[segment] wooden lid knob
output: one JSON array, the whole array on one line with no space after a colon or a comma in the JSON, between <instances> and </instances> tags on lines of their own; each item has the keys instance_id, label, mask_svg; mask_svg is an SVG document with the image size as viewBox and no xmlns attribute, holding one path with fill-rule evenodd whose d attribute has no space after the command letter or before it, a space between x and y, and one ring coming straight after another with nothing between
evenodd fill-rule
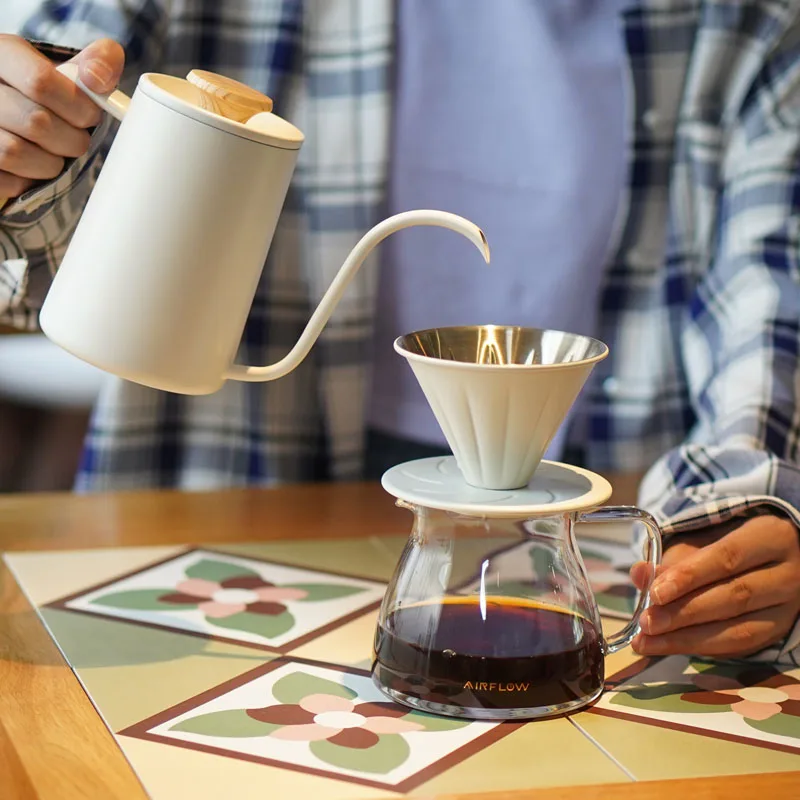
<instances>
[{"instance_id":1,"label":"wooden lid knob","mask_svg":"<svg viewBox=\"0 0 800 800\"><path fill-rule=\"evenodd\" d=\"M201 91L200 103L201 107L218 115L239 122L244 122L257 113L272 111L273 104L271 98L238 81L204 70L191 70L186 79Z\"/></svg>"}]
</instances>

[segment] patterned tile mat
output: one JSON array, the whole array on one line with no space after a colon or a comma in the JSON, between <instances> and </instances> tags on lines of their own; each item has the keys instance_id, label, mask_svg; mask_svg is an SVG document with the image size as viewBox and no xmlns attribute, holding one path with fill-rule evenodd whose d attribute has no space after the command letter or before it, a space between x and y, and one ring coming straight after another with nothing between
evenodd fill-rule
<instances>
[{"instance_id":1,"label":"patterned tile mat","mask_svg":"<svg viewBox=\"0 0 800 800\"><path fill-rule=\"evenodd\" d=\"M211 550L194 549L53 602L45 607L115 618L129 622L277 652L286 652L378 606L385 590L383 583L351 576L312 570L228 554Z\"/></svg>"},{"instance_id":2,"label":"patterned tile mat","mask_svg":"<svg viewBox=\"0 0 800 800\"><path fill-rule=\"evenodd\" d=\"M712 662L680 656L672 656L661 660L641 659L609 680L606 691L591 712L704 735L800 755L800 668L778 667L760 664Z\"/></svg>"},{"instance_id":3,"label":"patterned tile mat","mask_svg":"<svg viewBox=\"0 0 800 800\"><path fill-rule=\"evenodd\" d=\"M518 725L476 722L434 716L410 710L388 701L376 688L368 672L329 664L281 657L120 732L120 736L129 736L275 766L306 773L341 778L360 784L404 792L432 778L516 729Z\"/></svg>"},{"instance_id":4,"label":"patterned tile mat","mask_svg":"<svg viewBox=\"0 0 800 800\"><path fill-rule=\"evenodd\" d=\"M238 797L261 796L266 787L277 796L315 796L353 800L420 793L424 795L628 781L626 774L566 718L526 725L455 720L414 712L390 703L373 685L368 669L377 605L386 583L365 576L387 575L381 561L384 544L343 541L328 561L332 567L358 566L359 576L304 567L301 551L277 550L287 563L273 562L270 547L237 554L204 548L190 550L163 548L11 555L6 558L151 796L158 798L185 791L198 798L219 796L220 787L237 786ZM564 770L564 760L579 757L580 769ZM375 552L376 562L364 557L364 552Z\"/></svg>"},{"instance_id":5,"label":"patterned tile mat","mask_svg":"<svg viewBox=\"0 0 800 800\"><path fill-rule=\"evenodd\" d=\"M413 712L387 702L365 670L343 664L366 664L375 611L386 586L381 580L316 569L276 561L198 547L133 561L141 568L125 572L117 566L132 563L126 551L69 555L73 564L116 559L99 572L87 568L60 591L73 593L49 603L56 590L42 599L44 615L63 615L49 621L56 640L69 635L67 653L88 691L150 789L166 778L162 766L176 759L212 759L193 763L199 786L222 768L232 776L237 769L260 770L258 780L337 797L396 795L403 792L468 791L485 779L486 764L504 764L502 789L626 780L619 757L580 727L585 715L521 726L453 720ZM657 662L642 660L613 677L590 717L621 726L619 719L698 735L697 753L712 737L722 747L772 748L785 753L800 753L800 671L702 662L673 658ZM619 544L582 540L580 549L607 617L607 585L625 585L631 549ZM10 557L22 585L33 580L44 593L67 555L53 553ZM202 650L173 647L165 659L97 658L97 637L122 644L121 653L141 652L146 636L150 650L168 641L199 642ZM522 580L536 578L537 561L510 551L495 556L523 566ZM584 768L562 775L562 752L579 753ZM532 746L543 759L529 776L532 762L519 759L519 749ZM625 726L622 737L641 739L642 727ZM332 566L347 566L352 559L341 553ZM120 634L106 638L98 626L110 626ZM82 628L65 624L69 617L86 622ZM105 575L112 578L74 592Z\"/></svg>"}]
</instances>

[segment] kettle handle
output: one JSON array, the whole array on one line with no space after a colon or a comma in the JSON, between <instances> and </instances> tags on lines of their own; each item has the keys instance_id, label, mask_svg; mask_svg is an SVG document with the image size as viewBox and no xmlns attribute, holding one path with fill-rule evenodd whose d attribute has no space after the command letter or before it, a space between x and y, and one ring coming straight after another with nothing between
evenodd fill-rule
<instances>
[{"instance_id":1,"label":"kettle handle","mask_svg":"<svg viewBox=\"0 0 800 800\"><path fill-rule=\"evenodd\" d=\"M107 94L98 94L88 89L79 79L79 66L73 62L64 62L55 68L70 80L102 109L118 120L122 120L131 101L129 97L119 90L113 90Z\"/></svg>"},{"instance_id":2,"label":"kettle handle","mask_svg":"<svg viewBox=\"0 0 800 800\"><path fill-rule=\"evenodd\" d=\"M414 210L397 214L382 221L365 234L352 250L320 302L295 345L284 358L272 365L260 367L240 365L234 365L224 374L227 379L252 382L274 380L287 374L298 366L308 353L332 314L347 287L364 261L375 247L388 236L401 229L413 226L437 226L447 228L462 234L478 248L487 264L490 260L490 253L485 235L475 224L456 214L435 210Z\"/></svg>"},{"instance_id":3,"label":"kettle handle","mask_svg":"<svg viewBox=\"0 0 800 800\"><path fill-rule=\"evenodd\" d=\"M56 69L71 81L88 96L102 109L117 119L122 120L130 103L130 98L121 91L115 90L102 96L88 89L79 79L79 66L73 62L65 62L58 65ZM4 207L10 198L0 195L0 212Z\"/></svg>"}]
</instances>

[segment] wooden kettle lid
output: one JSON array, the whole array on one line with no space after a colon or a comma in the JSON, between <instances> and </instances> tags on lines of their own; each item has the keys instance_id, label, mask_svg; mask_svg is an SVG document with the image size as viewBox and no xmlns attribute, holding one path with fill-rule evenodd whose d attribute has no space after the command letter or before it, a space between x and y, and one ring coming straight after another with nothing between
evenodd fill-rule
<instances>
[{"instance_id":1,"label":"wooden kettle lid","mask_svg":"<svg viewBox=\"0 0 800 800\"><path fill-rule=\"evenodd\" d=\"M200 103L201 107L218 115L242 123L257 113L272 111L273 103L271 98L240 82L208 71L192 69L187 76L187 80L201 91Z\"/></svg>"}]
</instances>

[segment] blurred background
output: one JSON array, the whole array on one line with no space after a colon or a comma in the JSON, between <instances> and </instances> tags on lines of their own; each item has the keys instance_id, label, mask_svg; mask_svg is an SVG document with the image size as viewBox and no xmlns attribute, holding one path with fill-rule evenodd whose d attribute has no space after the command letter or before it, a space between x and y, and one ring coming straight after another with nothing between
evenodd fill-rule
<instances>
[{"instance_id":1,"label":"blurred background","mask_svg":"<svg viewBox=\"0 0 800 800\"><path fill-rule=\"evenodd\" d=\"M0 325L0 492L62 490L71 488L91 407L103 379L103 374L63 352L40 334L18 333ZM0 5L0 33L18 33L32 5L28 0L1 0Z\"/></svg>"}]
</instances>

